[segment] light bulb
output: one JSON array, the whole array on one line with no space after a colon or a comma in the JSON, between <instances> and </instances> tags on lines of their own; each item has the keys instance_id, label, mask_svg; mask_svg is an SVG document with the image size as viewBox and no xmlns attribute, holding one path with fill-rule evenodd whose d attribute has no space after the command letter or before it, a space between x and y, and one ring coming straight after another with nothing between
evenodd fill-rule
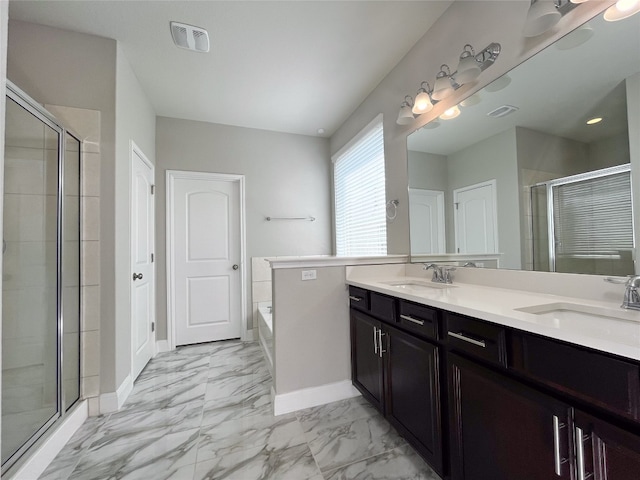
<instances>
[{"instance_id":1,"label":"light bulb","mask_svg":"<svg viewBox=\"0 0 640 480\"><path fill-rule=\"evenodd\" d=\"M430 111L433 107L431 100L428 93L425 91L423 91L417 95L412 110L413 114L421 114Z\"/></svg>"}]
</instances>

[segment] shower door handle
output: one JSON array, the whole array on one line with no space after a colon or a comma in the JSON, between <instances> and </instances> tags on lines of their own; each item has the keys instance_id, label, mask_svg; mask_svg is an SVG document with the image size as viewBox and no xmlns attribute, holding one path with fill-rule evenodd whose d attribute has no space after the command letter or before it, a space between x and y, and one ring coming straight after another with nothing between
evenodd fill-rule
<instances>
[{"instance_id":1,"label":"shower door handle","mask_svg":"<svg viewBox=\"0 0 640 480\"><path fill-rule=\"evenodd\" d=\"M138 273L134 273L133 276L133 281L135 281L139 279L143 279L143 275L142 273L136 274Z\"/></svg>"}]
</instances>

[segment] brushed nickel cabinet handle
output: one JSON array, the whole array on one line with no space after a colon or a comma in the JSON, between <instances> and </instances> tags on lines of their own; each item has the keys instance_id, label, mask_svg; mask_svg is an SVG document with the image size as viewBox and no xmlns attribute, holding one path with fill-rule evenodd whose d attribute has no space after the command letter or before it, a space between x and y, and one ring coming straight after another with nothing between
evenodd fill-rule
<instances>
[{"instance_id":1,"label":"brushed nickel cabinet handle","mask_svg":"<svg viewBox=\"0 0 640 480\"><path fill-rule=\"evenodd\" d=\"M386 353L386 350L383 350L382 337L382 336L386 334L380 329L378 329L378 337L379 345L378 349L380 358L382 358L384 353Z\"/></svg>"},{"instance_id":2,"label":"brushed nickel cabinet handle","mask_svg":"<svg viewBox=\"0 0 640 480\"><path fill-rule=\"evenodd\" d=\"M593 477L593 473L586 473L585 457L584 446L584 441L589 439L591 436L585 436L583 431L580 427L575 427L576 439L576 448L577 476L578 480L587 480Z\"/></svg>"},{"instance_id":3,"label":"brushed nickel cabinet handle","mask_svg":"<svg viewBox=\"0 0 640 480\"><path fill-rule=\"evenodd\" d=\"M483 348L486 348L486 344L485 341L472 339L466 336L461 333L457 333L449 331L448 330L448 335L453 337Z\"/></svg>"},{"instance_id":4,"label":"brushed nickel cabinet handle","mask_svg":"<svg viewBox=\"0 0 640 480\"><path fill-rule=\"evenodd\" d=\"M561 456L560 447L561 440L560 435L560 430L566 427L565 423L561 422L558 416L554 415L553 418L554 461L554 471L557 476L562 477L562 465L568 461L568 459Z\"/></svg>"},{"instance_id":5,"label":"brushed nickel cabinet handle","mask_svg":"<svg viewBox=\"0 0 640 480\"><path fill-rule=\"evenodd\" d=\"M404 315L402 314L399 316L403 319L415 324L422 326L425 324L425 321L420 319L416 319L408 315Z\"/></svg>"},{"instance_id":6,"label":"brushed nickel cabinet handle","mask_svg":"<svg viewBox=\"0 0 640 480\"><path fill-rule=\"evenodd\" d=\"M350 300L352 300L358 302L359 302L363 299L361 297L351 296L351 295L349 296Z\"/></svg>"},{"instance_id":7,"label":"brushed nickel cabinet handle","mask_svg":"<svg viewBox=\"0 0 640 480\"><path fill-rule=\"evenodd\" d=\"M378 331L377 327L374 326L373 329L373 336L374 350L374 354L378 355L378 340L377 335L378 337L377 329Z\"/></svg>"}]
</instances>

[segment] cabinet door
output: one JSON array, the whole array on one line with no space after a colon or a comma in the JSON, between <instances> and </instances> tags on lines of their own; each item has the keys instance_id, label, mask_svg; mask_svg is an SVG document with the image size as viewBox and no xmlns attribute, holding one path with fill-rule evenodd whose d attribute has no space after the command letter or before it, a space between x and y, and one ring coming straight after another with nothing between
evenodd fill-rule
<instances>
[{"instance_id":1,"label":"cabinet door","mask_svg":"<svg viewBox=\"0 0 640 480\"><path fill-rule=\"evenodd\" d=\"M534 480L571 479L571 471L569 413L569 408L560 402L548 397L490 370L463 359L455 355L450 355L447 360L450 389L451 476L453 480L512 480L519 479Z\"/></svg>"},{"instance_id":2,"label":"cabinet door","mask_svg":"<svg viewBox=\"0 0 640 480\"><path fill-rule=\"evenodd\" d=\"M580 412L576 412L575 419L575 437L577 456L577 479L610 480L637 480L640 476L640 436L623 430L604 421Z\"/></svg>"},{"instance_id":3,"label":"cabinet door","mask_svg":"<svg viewBox=\"0 0 640 480\"><path fill-rule=\"evenodd\" d=\"M416 338L393 328L387 328L387 348L385 368L387 389L386 404L387 418L396 428L432 466L436 472L442 475L442 440L438 348L434 345Z\"/></svg>"},{"instance_id":4,"label":"cabinet door","mask_svg":"<svg viewBox=\"0 0 640 480\"><path fill-rule=\"evenodd\" d=\"M352 366L352 380L355 387L380 411L384 413L383 390L383 358L379 351L380 345L379 335L381 323L365 314L351 309L351 344Z\"/></svg>"}]
</instances>

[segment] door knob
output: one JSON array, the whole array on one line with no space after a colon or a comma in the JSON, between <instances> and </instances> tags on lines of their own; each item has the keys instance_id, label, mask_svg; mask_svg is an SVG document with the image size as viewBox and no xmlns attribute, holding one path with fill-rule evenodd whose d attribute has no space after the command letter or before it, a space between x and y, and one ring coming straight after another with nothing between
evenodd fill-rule
<instances>
[{"instance_id":1,"label":"door knob","mask_svg":"<svg viewBox=\"0 0 640 480\"><path fill-rule=\"evenodd\" d=\"M239 266L236 264L234 264L232 268L234 269L232 270L238 270Z\"/></svg>"},{"instance_id":2,"label":"door knob","mask_svg":"<svg viewBox=\"0 0 640 480\"><path fill-rule=\"evenodd\" d=\"M133 276L133 281L135 281L139 279L143 279L143 275L142 273L136 274L138 273L134 273Z\"/></svg>"}]
</instances>

